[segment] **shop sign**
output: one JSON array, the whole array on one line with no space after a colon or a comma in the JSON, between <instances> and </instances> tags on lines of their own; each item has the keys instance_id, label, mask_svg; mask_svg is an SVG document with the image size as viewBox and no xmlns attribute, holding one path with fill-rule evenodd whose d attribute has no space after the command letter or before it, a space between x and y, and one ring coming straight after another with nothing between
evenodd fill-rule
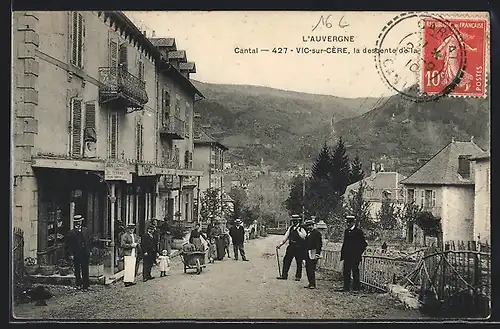
<instances>
[{"instance_id":1,"label":"shop sign","mask_svg":"<svg viewBox=\"0 0 500 329\"><path fill-rule=\"evenodd\" d=\"M138 176L152 176L156 175L156 169L154 164L138 164L137 167L137 172Z\"/></svg>"},{"instance_id":2,"label":"shop sign","mask_svg":"<svg viewBox=\"0 0 500 329\"><path fill-rule=\"evenodd\" d=\"M105 165L105 181L125 181L128 183L132 183L132 175L129 169L128 164L120 162L108 161Z\"/></svg>"},{"instance_id":3,"label":"shop sign","mask_svg":"<svg viewBox=\"0 0 500 329\"><path fill-rule=\"evenodd\" d=\"M196 186L197 184L197 178L193 176L183 176L182 181L183 186Z\"/></svg>"},{"instance_id":4,"label":"shop sign","mask_svg":"<svg viewBox=\"0 0 500 329\"><path fill-rule=\"evenodd\" d=\"M178 176L170 175L162 175L159 182L159 188L162 189L179 189L180 187L180 181Z\"/></svg>"}]
</instances>

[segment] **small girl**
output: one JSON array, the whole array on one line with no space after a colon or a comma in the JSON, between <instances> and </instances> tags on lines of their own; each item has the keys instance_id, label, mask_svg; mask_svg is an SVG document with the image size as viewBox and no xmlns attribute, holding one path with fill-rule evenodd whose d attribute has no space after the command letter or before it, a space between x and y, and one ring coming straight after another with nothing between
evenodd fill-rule
<instances>
[{"instance_id":1,"label":"small girl","mask_svg":"<svg viewBox=\"0 0 500 329\"><path fill-rule=\"evenodd\" d=\"M214 263L214 261L217 256L217 252L216 247L215 238L213 238L210 240L208 256L209 263Z\"/></svg>"},{"instance_id":2,"label":"small girl","mask_svg":"<svg viewBox=\"0 0 500 329\"><path fill-rule=\"evenodd\" d=\"M163 250L161 255L157 258L159 258L160 278L161 277L167 276L167 272L169 271L170 263L170 259L168 255L168 251L167 250Z\"/></svg>"}]
</instances>

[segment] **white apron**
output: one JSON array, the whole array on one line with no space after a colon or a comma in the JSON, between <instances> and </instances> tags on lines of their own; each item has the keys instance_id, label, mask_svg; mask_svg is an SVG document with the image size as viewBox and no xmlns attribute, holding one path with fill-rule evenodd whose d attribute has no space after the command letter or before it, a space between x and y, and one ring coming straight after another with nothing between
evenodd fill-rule
<instances>
[{"instance_id":1,"label":"white apron","mask_svg":"<svg viewBox=\"0 0 500 329\"><path fill-rule=\"evenodd\" d=\"M133 283L135 279L135 275L136 255L136 248L132 248L131 255L129 256L124 256L124 282L129 283ZM134 235L132 235L132 243L135 243Z\"/></svg>"}]
</instances>

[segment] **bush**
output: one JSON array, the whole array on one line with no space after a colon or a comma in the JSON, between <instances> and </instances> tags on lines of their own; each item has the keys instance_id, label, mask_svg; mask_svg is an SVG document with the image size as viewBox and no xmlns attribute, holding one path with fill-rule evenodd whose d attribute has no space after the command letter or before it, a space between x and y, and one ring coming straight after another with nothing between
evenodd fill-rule
<instances>
[{"instance_id":1,"label":"bush","mask_svg":"<svg viewBox=\"0 0 500 329\"><path fill-rule=\"evenodd\" d=\"M100 265L104 263L104 261L108 255L108 251L105 249L103 248L93 247L90 254L89 264L92 265Z\"/></svg>"}]
</instances>

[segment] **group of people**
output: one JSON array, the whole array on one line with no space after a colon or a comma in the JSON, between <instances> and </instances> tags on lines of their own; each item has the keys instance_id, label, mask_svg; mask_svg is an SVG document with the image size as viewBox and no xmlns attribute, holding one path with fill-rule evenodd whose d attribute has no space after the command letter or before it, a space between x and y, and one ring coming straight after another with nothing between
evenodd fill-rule
<instances>
[{"instance_id":1,"label":"group of people","mask_svg":"<svg viewBox=\"0 0 500 329\"><path fill-rule=\"evenodd\" d=\"M143 263L143 282L154 279L151 273L153 265L158 262L160 269L161 277L166 276L170 265L169 252L163 249L160 255L159 250L159 243L158 239L157 228L154 221L151 222L142 238L138 236L135 232L136 227L134 223L129 223L125 231L121 236L119 246L124 259L124 286L130 286L135 285L135 278L138 272L139 264L138 257L142 257ZM87 228L82 226L84 219L81 215L75 215L73 219L73 229L69 231L66 241L66 248L69 258L74 264L75 279L77 288L87 291L89 287L89 266L90 254L92 247L92 242Z\"/></svg>"},{"instance_id":2,"label":"group of people","mask_svg":"<svg viewBox=\"0 0 500 329\"><path fill-rule=\"evenodd\" d=\"M287 280L290 267L293 259L295 259L296 267L295 280L300 282L302 275L303 261L305 261L306 272L309 284L305 287L311 289L316 289L316 280L315 273L318 260L321 258L322 244L322 235L316 228L314 219L310 219L301 224L299 215L292 215L291 220L291 225L286 232L283 240L280 244L276 246L277 252L288 240L288 245L283 260L283 267L277 279L283 280ZM349 214L346 218L347 229L345 228L340 260L343 261L343 286L341 291L359 290L361 287L360 282L359 265L367 245L363 232L357 225L355 217Z\"/></svg>"},{"instance_id":3,"label":"group of people","mask_svg":"<svg viewBox=\"0 0 500 329\"><path fill-rule=\"evenodd\" d=\"M234 260L238 260L240 254L243 261L248 261L244 248L244 239L245 231L241 219L236 219L229 229L227 227L223 229L218 225L213 222L210 222L205 233L202 232L201 224L197 223L195 227L191 232L189 239L189 243L193 246L191 248L196 251L205 251L205 248L208 247L208 258L209 262L213 262L216 260L222 260L226 255L231 259L229 248L232 240Z\"/></svg>"}]
</instances>

